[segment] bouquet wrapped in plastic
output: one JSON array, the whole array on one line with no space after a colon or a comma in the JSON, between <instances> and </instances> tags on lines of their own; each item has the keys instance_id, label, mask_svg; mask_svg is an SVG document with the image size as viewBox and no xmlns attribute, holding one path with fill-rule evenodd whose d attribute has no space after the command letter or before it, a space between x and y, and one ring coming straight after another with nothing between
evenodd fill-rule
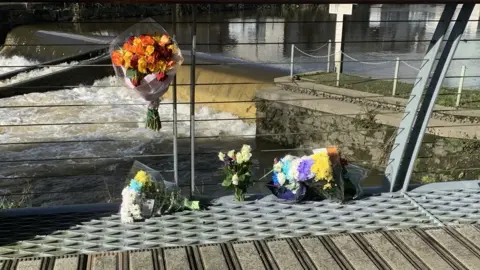
<instances>
[{"instance_id":1,"label":"bouquet wrapped in plastic","mask_svg":"<svg viewBox=\"0 0 480 270\"><path fill-rule=\"evenodd\" d=\"M348 199L354 199L359 198L362 194L360 183L367 175L367 170L354 165L348 165L348 162L342 158L336 147L330 147L328 148L316 149L312 155L300 157L288 155L279 160L275 159L272 171L272 179L267 185L274 195L282 199L299 201L307 199L312 200L323 198L342 202Z\"/></svg>"},{"instance_id":2,"label":"bouquet wrapped in plastic","mask_svg":"<svg viewBox=\"0 0 480 270\"><path fill-rule=\"evenodd\" d=\"M272 180L266 184L267 186L274 195L280 199L291 200L298 202L304 199L307 194L307 190L305 184L298 180L298 175L292 170L290 170L292 161L296 162L300 159L291 155L287 155L280 160L274 159L274 167L272 173Z\"/></svg>"},{"instance_id":3,"label":"bouquet wrapped in plastic","mask_svg":"<svg viewBox=\"0 0 480 270\"><path fill-rule=\"evenodd\" d=\"M134 25L115 38L110 44L109 51L111 56L112 62L117 78L128 87L133 89L145 100L149 102L146 123L146 127L157 131L161 129L161 123L158 109L160 101L160 97L166 93L178 69L184 60L177 43L168 34L163 27L156 22L150 18Z\"/></svg>"},{"instance_id":4,"label":"bouquet wrapped in plastic","mask_svg":"<svg viewBox=\"0 0 480 270\"><path fill-rule=\"evenodd\" d=\"M122 223L130 223L137 220L141 220L153 216L167 214L187 209L192 210L199 210L199 201L190 201L182 195L180 190L176 184L165 180L160 173L137 161L135 161L131 169L127 178L127 183L122 192L122 202L120 212Z\"/></svg>"}]
</instances>

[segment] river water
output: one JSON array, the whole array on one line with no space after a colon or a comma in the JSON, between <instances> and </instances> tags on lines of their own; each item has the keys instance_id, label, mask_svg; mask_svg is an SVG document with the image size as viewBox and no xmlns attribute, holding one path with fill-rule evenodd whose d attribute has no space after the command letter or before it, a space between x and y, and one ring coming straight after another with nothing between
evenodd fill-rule
<instances>
[{"instance_id":1,"label":"river water","mask_svg":"<svg viewBox=\"0 0 480 270\"><path fill-rule=\"evenodd\" d=\"M47 93L35 93L0 100L0 129L1 147L0 191L18 193L30 185L34 205L50 205L112 201L117 200L131 162L136 159L164 172L166 178L171 180L173 158L166 156L172 152L171 140L172 136L172 108L166 100L160 109L165 124L161 133L155 133L143 128L142 122L145 112L142 100L123 87L114 87L115 79L108 77L96 81L93 86L84 86ZM296 71L312 71L326 68L327 40L334 37L334 16L319 8L292 12L267 11L198 15L197 51L273 65L288 73L291 43L296 43L299 49L306 51L314 57L295 52ZM439 5L418 5L378 6L358 5L347 24L345 52L350 56L361 61L377 61L386 63L345 62L344 72L376 77L391 78L394 70L394 58L399 57L413 67L418 67L443 9ZM286 154L289 150L275 151L279 146L254 139L255 124L242 121L232 114L215 111L206 107L197 107L196 118L206 120L197 123L195 136L216 138L197 140L196 171L197 192L212 195L223 195L215 152L239 147L245 142L255 147L254 169L257 179L269 167L274 156ZM37 45L48 41L37 35L38 30L60 31L92 36L113 37L130 26L132 22L110 21L103 23L60 23L18 27L11 32L0 55L0 73L5 73L16 68L88 50L88 46ZM189 106L179 105L179 167L180 183L187 191L190 179L189 132ZM181 17L177 28L177 39L183 49L189 49L191 26L189 17ZM456 58L473 57L480 52L480 45L477 41L461 42ZM0 86L63 68L52 67L38 72L23 74L9 81L0 82ZM479 60L455 60L450 67L450 74L457 75L461 65L477 66ZM415 68L402 65L399 76L410 82L416 74ZM469 23L464 38L478 39L478 21ZM466 78L465 87L479 87L478 78ZM251 191L265 192L264 184L258 183ZM446 85L457 85L458 79L452 78L445 81ZM93 106L106 103L127 104L115 106ZM378 184L378 176L373 175L370 184ZM477 7L471 19L478 20L479 12ZM161 24L171 33L171 23ZM155 18L165 23L170 18ZM295 155L304 152L290 151ZM71 123L84 123L79 125L68 125ZM391 19L398 22L383 22Z\"/></svg>"}]
</instances>

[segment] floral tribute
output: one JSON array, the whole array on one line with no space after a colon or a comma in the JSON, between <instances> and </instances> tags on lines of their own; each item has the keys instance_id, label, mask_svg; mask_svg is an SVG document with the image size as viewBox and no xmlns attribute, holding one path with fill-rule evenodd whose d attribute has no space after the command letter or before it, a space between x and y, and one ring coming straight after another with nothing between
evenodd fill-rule
<instances>
[{"instance_id":1,"label":"floral tribute","mask_svg":"<svg viewBox=\"0 0 480 270\"><path fill-rule=\"evenodd\" d=\"M348 164L347 160L342 158L336 147L330 147L315 150L313 155L298 157L288 155L279 160L275 158L272 172L272 179L267 185L274 195L282 199L299 201L307 198L311 199L324 198L337 201L342 201L346 200L345 185L355 198L361 192L360 186L351 183L350 178L351 173L347 168ZM366 171L356 166L351 169L360 170L362 180L366 175Z\"/></svg>"},{"instance_id":2,"label":"floral tribute","mask_svg":"<svg viewBox=\"0 0 480 270\"><path fill-rule=\"evenodd\" d=\"M243 145L239 152L235 152L235 150L232 150L226 153L220 152L218 155L219 159L224 163L222 168L224 177L222 184L225 188L234 190L234 196L236 201L244 201L247 190L252 184L251 179L251 156L252 158L251 147L248 145Z\"/></svg>"},{"instance_id":3,"label":"floral tribute","mask_svg":"<svg viewBox=\"0 0 480 270\"><path fill-rule=\"evenodd\" d=\"M126 86L133 89L146 100L150 102L148 107L146 127L156 131L161 130L161 123L158 109L160 101L160 97L166 93L178 67L183 63L183 57L177 43L168 34L163 28L151 19L147 19L131 28L116 38L110 45L110 53L113 66L117 77L121 79Z\"/></svg>"},{"instance_id":4,"label":"floral tribute","mask_svg":"<svg viewBox=\"0 0 480 270\"><path fill-rule=\"evenodd\" d=\"M130 174L135 176L128 181L126 186L122 191L122 202L120 210L121 221L124 223L131 223L138 220L142 220L153 215L162 215L186 209L193 210L199 210L199 201L190 201L181 195L177 186L173 183L157 178L161 178L158 171L154 171L139 162L135 162Z\"/></svg>"}]
</instances>

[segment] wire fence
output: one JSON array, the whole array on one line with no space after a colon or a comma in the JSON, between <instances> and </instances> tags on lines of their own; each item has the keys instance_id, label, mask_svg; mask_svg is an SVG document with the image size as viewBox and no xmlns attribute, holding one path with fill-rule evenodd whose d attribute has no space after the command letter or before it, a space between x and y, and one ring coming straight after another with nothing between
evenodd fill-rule
<instances>
[{"instance_id":1,"label":"wire fence","mask_svg":"<svg viewBox=\"0 0 480 270\"><path fill-rule=\"evenodd\" d=\"M405 113L418 113L407 109L410 100L420 97L411 94L418 80L433 78L420 72L426 61L416 53L372 59L375 52L357 52L347 49L334 52L332 47L337 41L308 41L285 39L285 30L274 26L281 25L286 29L292 24L331 25L336 21L275 20L207 21L196 17L180 18L172 11L171 20L164 20L172 25L171 33L177 37L179 24L188 24L191 41L180 41L186 60L160 107L163 129L158 134L144 129L142 118L146 108L145 103L110 77L114 74L108 61L65 63L50 65L39 63L12 63L12 56L0 56L0 70L35 66L36 70L55 67L59 69L39 75L24 72L0 81L0 93L10 93L0 100L0 192L3 198L0 204L18 207L100 202L117 202L132 162L138 160L162 172L166 179L177 182L188 195L220 196L227 192L221 186L221 162L217 160L217 153L250 144L254 149L253 171L255 182L252 192L266 193L266 179L258 180L271 168L273 159L287 154L304 155L321 146L337 145L350 162L370 169L369 178L363 183L367 186L379 186L385 176L385 168L390 164L389 153L397 146L394 141ZM480 145L477 139L479 92L464 85L474 85L480 75L470 74L469 67L475 66L480 56L466 57L457 54L452 60L462 63L459 70L450 70L445 79L457 81L457 87L446 86L442 88L415 166L413 182L424 183L477 178L480 172L474 158ZM214 40L195 42L197 24L224 24L229 32L229 42ZM20 44L6 42L3 47L20 51L27 47L55 48L59 50L63 47L90 45L28 42ZM401 40L347 40L343 43L429 43L431 39ZM200 46L234 46L235 50L222 52L202 51ZM344 58L339 62L346 67L343 71L330 69L338 62L334 57L340 54ZM250 59L258 47L264 47L256 58L269 57L269 61L254 61ZM403 20L406 24L434 22L439 20ZM479 40L476 36L463 39L471 44ZM353 18L347 24L370 22ZM79 68L88 68L76 79ZM242 39L242 33L255 32ZM86 76L92 81L84 84ZM361 70L360 74L347 70Z\"/></svg>"}]
</instances>

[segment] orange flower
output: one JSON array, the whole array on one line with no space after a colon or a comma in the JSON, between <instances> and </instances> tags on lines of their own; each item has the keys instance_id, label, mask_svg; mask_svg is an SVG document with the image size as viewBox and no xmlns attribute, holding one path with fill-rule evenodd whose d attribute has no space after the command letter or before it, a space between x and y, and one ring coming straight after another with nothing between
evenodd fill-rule
<instances>
[{"instance_id":1,"label":"orange flower","mask_svg":"<svg viewBox=\"0 0 480 270\"><path fill-rule=\"evenodd\" d=\"M142 45L143 44L138 44L140 45L133 45L133 50L132 52L136 54L143 55L145 54L145 51Z\"/></svg>"},{"instance_id":2,"label":"orange flower","mask_svg":"<svg viewBox=\"0 0 480 270\"><path fill-rule=\"evenodd\" d=\"M115 50L117 51L112 52L112 57L111 55L112 61L112 63L116 66L122 66L124 61L123 58L122 52L119 50Z\"/></svg>"},{"instance_id":3,"label":"orange flower","mask_svg":"<svg viewBox=\"0 0 480 270\"><path fill-rule=\"evenodd\" d=\"M141 36L140 39L143 45L145 46L150 45L154 45L155 41L151 36L145 35L143 36Z\"/></svg>"},{"instance_id":4,"label":"orange flower","mask_svg":"<svg viewBox=\"0 0 480 270\"><path fill-rule=\"evenodd\" d=\"M133 52L134 51L133 46L132 44L128 43L124 43L123 48L122 46L123 50L130 52Z\"/></svg>"},{"instance_id":5,"label":"orange flower","mask_svg":"<svg viewBox=\"0 0 480 270\"><path fill-rule=\"evenodd\" d=\"M337 147L333 146L334 147L327 147L327 152L329 156L338 154L338 152Z\"/></svg>"}]
</instances>

